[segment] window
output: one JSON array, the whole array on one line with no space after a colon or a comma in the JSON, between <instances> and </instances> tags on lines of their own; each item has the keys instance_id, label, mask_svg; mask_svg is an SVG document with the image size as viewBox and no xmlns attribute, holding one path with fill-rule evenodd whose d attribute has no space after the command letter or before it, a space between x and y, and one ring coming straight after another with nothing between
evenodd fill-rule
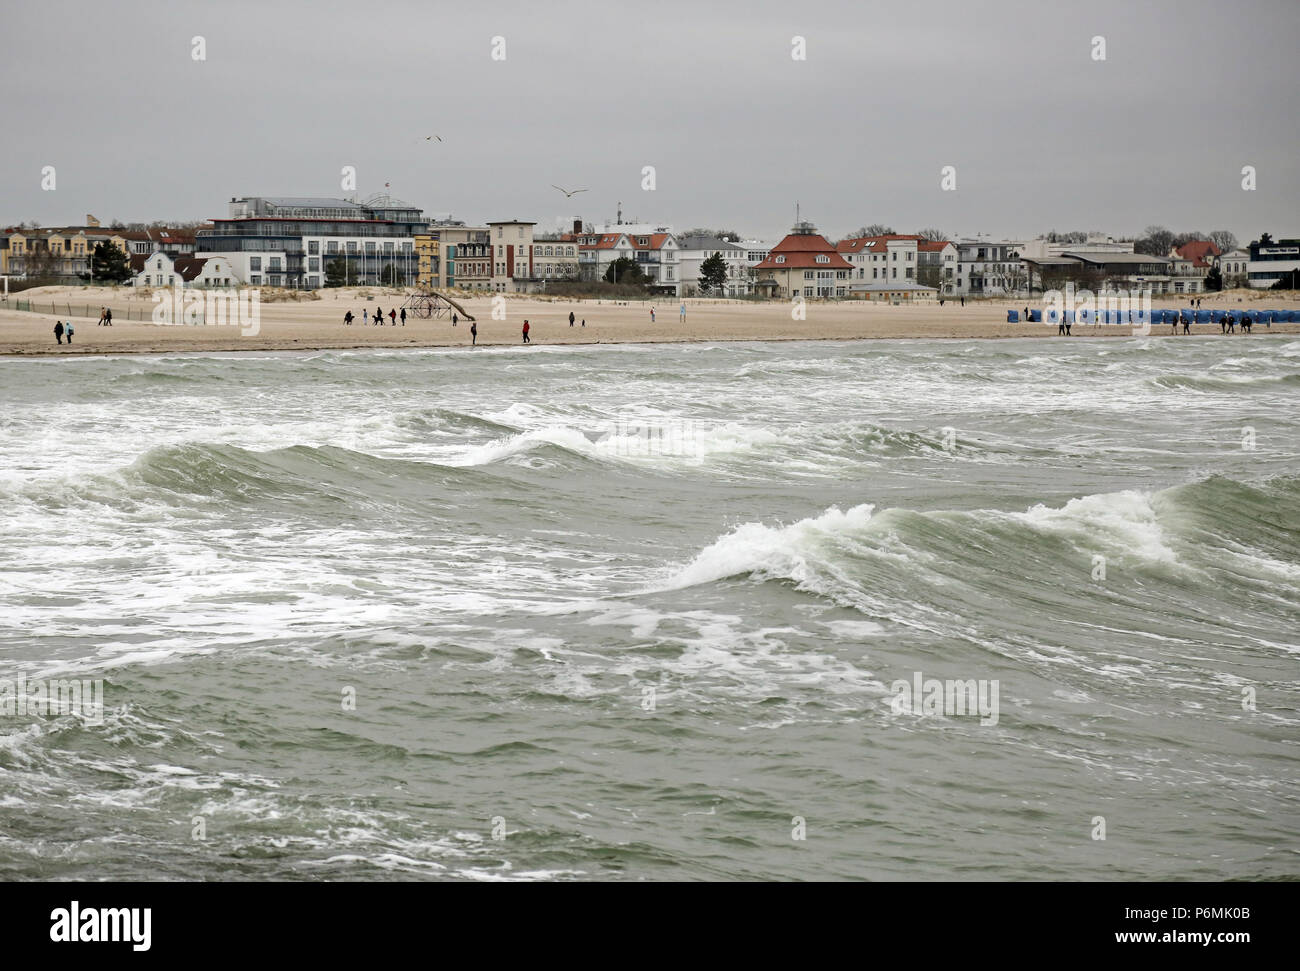
<instances>
[{"instance_id":1,"label":"window","mask_svg":"<svg viewBox=\"0 0 1300 971\"><path fill-rule=\"evenodd\" d=\"M320 245L318 240L311 240L308 244L308 251L309 255L318 255L320 251L318 246Z\"/></svg>"},{"instance_id":2,"label":"window","mask_svg":"<svg viewBox=\"0 0 1300 971\"><path fill-rule=\"evenodd\" d=\"M829 256L824 254L820 254L816 256L816 263L830 263Z\"/></svg>"},{"instance_id":3,"label":"window","mask_svg":"<svg viewBox=\"0 0 1300 971\"><path fill-rule=\"evenodd\" d=\"M813 271L807 269L804 273L804 279L813 279Z\"/></svg>"},{"instance_id":4,"label":"window","mask_svg":"<svg viewBox=\"0 0 1300 971\"><path fill-rule=\"evenodd\" d=\"M309 257L308 263L309 263L308 269L311 271L320 271L320 261L319 257Z\"/></svg>"},{"instance_id":5,"label":"window","mask_svg":"<svg viewBox=\"0 0 1300 971\"><path fill-rule=\"evenodd\" d=\"M785 261L785 255L779 255L775 257L774 263L783 264Z\"/></svg>"},{"instance_id":6,"label":"window","mask_svg":"<svg viewBox=\"0 0 1300 971\"><path fill-rule=\"evenodd\" d=\"M260 271L262 268L262 262L261 257L251 257L249 260L249 267L250 271Z\"/></svg>"}]
</instances>

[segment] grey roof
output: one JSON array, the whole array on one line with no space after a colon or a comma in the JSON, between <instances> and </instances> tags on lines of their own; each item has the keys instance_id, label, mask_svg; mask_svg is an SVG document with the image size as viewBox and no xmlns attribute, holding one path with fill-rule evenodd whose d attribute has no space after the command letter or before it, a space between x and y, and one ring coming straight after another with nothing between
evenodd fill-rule
<instances>
[{"instance_id":1,"label":"grey roof","mask_svg":"<svg viewBox=\"0 0 1300 971\"><path fill-rule=\"evenodd\" d=\"M1173 262L1168 258L1153 255L1130 253L1067 252L1061 255L1092 263L1138 264L1149 263L1168 263Z\"/></svg>"},{"instance_id":2,"label":"grey roof","mask_svg":"<svg viewBox=\"0 0 1300 971\"><path fill-rule=\"evenodd\" d=\"M264 202L279 207L334 208L355 209L360 210L366 207L349 200L317 197L260 197Z\"/></svg>"},{"instance_id":3,"label":"grey roof","mask_svg":"<svg viewBox=\"0 0 1300 971\"><path fill-rule=\"evenodd\" d=\"M716 251L731 250L745 253L749 248L738 244L723 240L719 237L695 235L697 236L681 236L677 238L679 247L683 249Z\"/></svg>"}]
</instances>

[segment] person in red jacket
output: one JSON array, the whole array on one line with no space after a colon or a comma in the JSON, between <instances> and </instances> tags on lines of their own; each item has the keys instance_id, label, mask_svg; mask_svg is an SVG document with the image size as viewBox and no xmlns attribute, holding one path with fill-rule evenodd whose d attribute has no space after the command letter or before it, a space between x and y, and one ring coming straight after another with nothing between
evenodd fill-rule
<instances>
[{"instance_id":1,"label":"person in red jacket","mask_svg":"<svg viewBox=\"0 0 1300 971\"><path fill-rule=\"evenodd\" d=\"M526 318L522 326L522 339L523 343L530 343L530 326L529 322Z\"/></svg>"},{"instance_id":2,"label":"person in red jacket","mask_svg":"<svg viewBox=\"0 0 1300 971\"><path fill-rule=\"evenodd\" d=\"M397 314L395 309L390 309L389 316L393 326L396 326L396 318Z\"/></svg>"}]
</instances>

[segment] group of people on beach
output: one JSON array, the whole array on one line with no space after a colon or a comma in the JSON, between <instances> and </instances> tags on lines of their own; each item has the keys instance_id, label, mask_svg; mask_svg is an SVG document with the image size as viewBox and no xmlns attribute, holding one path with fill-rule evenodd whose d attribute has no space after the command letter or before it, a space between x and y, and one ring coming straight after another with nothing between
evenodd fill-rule
<instances>
[{"instance_id":1,"label":"group of people on beach","mask_svg":"<svg viewBox=\"0 0 1300 971\"><path fill-rule=\"evenodd\" d=\"M63 344L65 336L68 344L72 344L72 338L74 334L74 326L70 319L65 325L63 321L57 321L53 329L58 344Z\"/></svg>"},{"instance_id":2,"label":"group of people on beach","mask_svg":"<svg viewBox=\"0 0 1300 971\"><path fill-rule=\"evenodd\" d=\"M112 312L110 308L105 307L101 307L101 314L97 325L108 326L112 326Z\"/></svg>"},{"instance_id":3,"label":"group of people on beach","mask_svg":"<svg viewBox=\"0 0 1300 971\"><path fill-rule=\"evenodd\" d=\"M383 326L384 324L382 308L377 306L373 318L368 318L364 307L360 316L362 322L365 326L372 321L377 326ZM399 317L398 310L390 309L388 316L393 326L397 326ZM356 318L350 310L345 313L343 320L346 325L351 325ZM400 320L401 326L405 326L407 316L405 307L400 309Z\"/></svg>"}]
</instances>

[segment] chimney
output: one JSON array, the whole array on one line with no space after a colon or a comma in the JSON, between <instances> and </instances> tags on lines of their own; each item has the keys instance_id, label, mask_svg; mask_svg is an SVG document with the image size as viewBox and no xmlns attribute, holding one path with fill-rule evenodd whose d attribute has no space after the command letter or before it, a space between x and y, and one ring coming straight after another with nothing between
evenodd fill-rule
<instances>
[{"instance_id":1,"label":"chimney","mask_svg":"<svg viewBox=\"0 0 1300 971\"><path fill-rule=\"evenodd\" d=\"M573 221L573 235L582 235L582 220L576 217Z\"/></svg>"},{"instance_id":2,"label":"chimney","mask_svg":"<svg viewBox=\"0 0 1300 971\"><path fill-rule=\"evenodd\" d=\"M99 227L100 223L98 219L91 214L87 214L85 218L85 225L88 227Z\"/></svg>"}]
</instances>

